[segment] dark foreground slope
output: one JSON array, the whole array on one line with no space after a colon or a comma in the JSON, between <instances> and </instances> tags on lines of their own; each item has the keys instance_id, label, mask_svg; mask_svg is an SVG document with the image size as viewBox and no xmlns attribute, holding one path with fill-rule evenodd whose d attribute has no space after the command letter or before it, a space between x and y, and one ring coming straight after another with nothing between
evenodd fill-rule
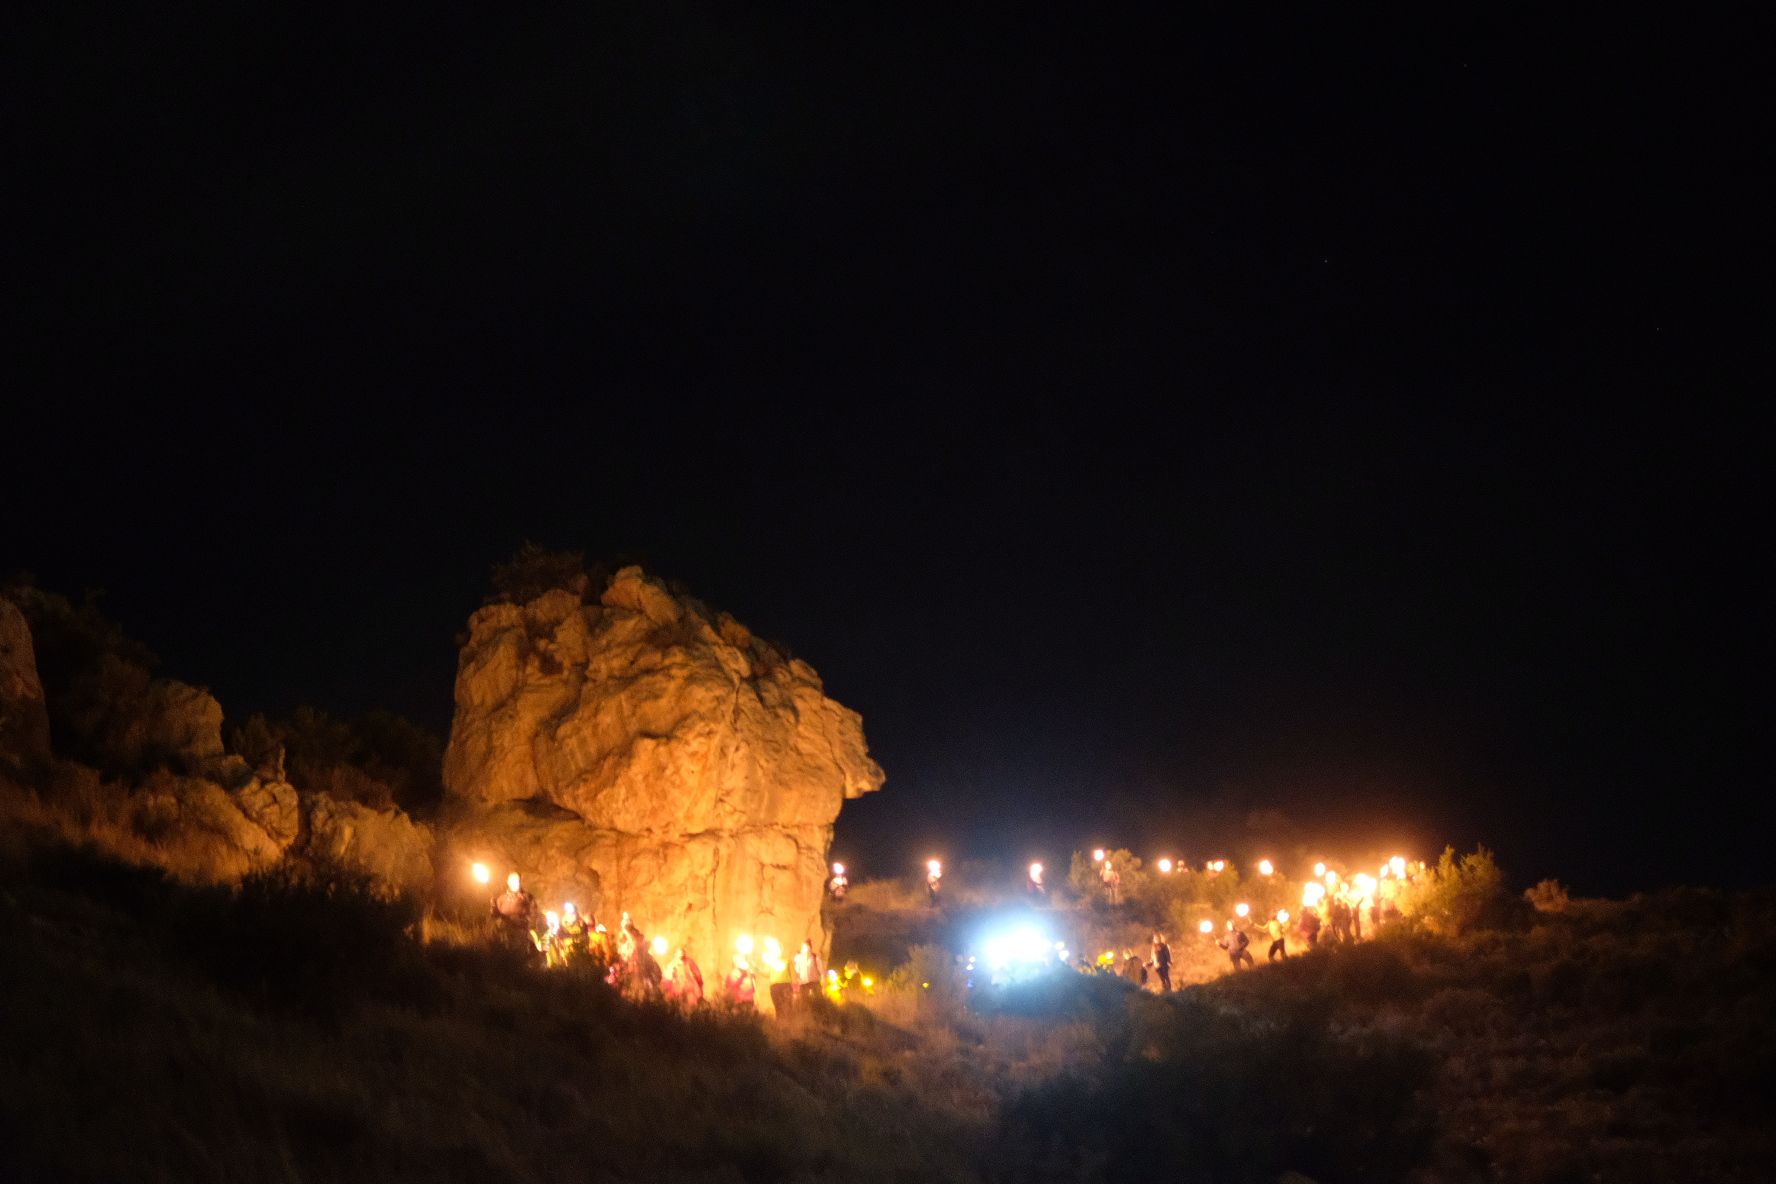
<instances>
[{"instance_id":1,"label":"dark foreground slope","mask_svg":"<svg viewBox=\"0 0 1776 1184\"><path fill-rule=\"evenodd\" d=\"M1226 977L1200 994L1235 1013L1307 1030L1334 1029L1355 1037L1403 1038L1433 1060L1430 1096L1440 1120L1439 1177L1541 1181L1764 1181L1776 1179L1776 894L1682 889L1617 901L1562 901L1558 911L1526 911L1511 927L1447 939L1404 933L1333 955L1299 959L1265 973ZM1353 1122L1368 1100L1352 1090Z\"/></svg>"},{"instance_id":2,"label":"dark foreground slope","mask_svg":"<svg viewBox=\"0 0 1776 1184\"><path fill-rule=\"evenodd\" d=\"M693 1019L623 1003L584 978L531 972L486 951L417 944L402 937L406 910L351 893L268 881L249 882L238 895L170 886L157 876L62 852L9 862L0 900L0 941L8 952L1 975L0 1178L171 1181L337 1180L512 1181L552 1179L706 1180L967 1178L967 1150L979 1125L923 1104L911 1089L867 1084L840 1040L771 1040L760 1023L710 1014Z\"/></svg>"}]
</instances>

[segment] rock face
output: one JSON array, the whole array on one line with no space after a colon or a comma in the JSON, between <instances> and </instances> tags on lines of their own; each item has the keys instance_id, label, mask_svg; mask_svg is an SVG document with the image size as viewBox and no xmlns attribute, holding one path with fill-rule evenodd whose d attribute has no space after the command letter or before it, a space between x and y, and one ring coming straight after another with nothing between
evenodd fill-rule
<instances>
[{"instance_id":1,"label":"rock face","mask_svg":"<svg viewBox=\"0 0 1776 1184\"><path fill-rule=\"evenodd\" d=\"M731 618L675 596L636 568L625 568L591 605L570 591L549 592L525 605L493 605L476 612L458 664L455 718L444 764L444 783L457 814L451 857L518 869L546 907L570 898L614 927L618 910L629 911L643 931L689 947L706 967L725 966L736 935L773 936L790 952L806 937L823 949L827 940L821 909L832 825L844 801L879 788L884 774L868 754L859 715L826 697L819 676L803 661L786 659Z\"/></svg>"},{"instance_id":2,"label":"rock face","mask_svg":"<svg viewBox=\"0 0 1776 1184\"><path fill-rule=\"evenodd\" d=\"M17 770L26 771L47 763L51 755L49 724L42 685L39 678L30 631L24 616L10 600L0 598L0 760Z\"/></svg>"},{"instance_id":3,"label":"rock face","mask_svg":"<svg viewBox=\"0 0 1776 1184\"><path fill-rule=\"evenodd\" d=\"M339 801L321 793L303 796L301 805L309 827L303 852L310 858L363 872L388 888L418 892L430 887L433 875L431 859L432 837L429 828L416 823L399 809L378 810L355 802Z\"/></svg>"},{"instance_id":4,"label":"rock face","mask_svg":"<svg viewBox=\"0 0 1776 1184\"><path fill-rule=\"evenodd\" d=\"M191 773L209 769L225 755L221 735L223 707L208 691L172 679L156 679L148 685L138 709L115 721L108 746L128 768L160 764Z\"/></svg>"},{"instance_id":5,"label":"rock face","mask_svg":"<svg viewBox=\"0 0 1776 1184\"><path fill-rule=\"evenodd\" d=\"M235 880L250 871L265 869L280 861L289 845L245 813L236 799L214 781L161 770L151 775L129 795L130 824L137 833L153 837L157 862L178 877L199 883Z\"/></svg>"}]
</instances>

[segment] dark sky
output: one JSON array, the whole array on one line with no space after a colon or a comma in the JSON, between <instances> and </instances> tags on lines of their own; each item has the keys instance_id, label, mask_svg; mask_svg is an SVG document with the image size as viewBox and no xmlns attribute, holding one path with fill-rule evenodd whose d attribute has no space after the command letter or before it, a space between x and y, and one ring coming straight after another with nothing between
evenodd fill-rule
<instances>
[{"instance_id":1,"label":"dark sky","mask_svg":"<svg viewBox=\"0 0 1776 1184\"><path fill-rule=\"evenodd\" d=\"M1767 438L1754 424L1770 382L1770 73L1753 55L1770 22L1494 20L1403 25L1357 15L1207 21L1165 9L1042 19L1010 8L927 24L830 5L759 14L595 5L521 25L480 13L325 22L254 6L199 14L6 16L8 370L0 461L0 562L72 593L91 585L176 676L212 686L232 715L312 701L346 714L385 705L447 729L455 636L484 591L488 566L524 540L642 559L807 657L864 720L889 785L841 819L839 850L868 875L934 851L1015 857L1101 841L1205 855L1310 846L1493 845L1512 874L1610 891L1687 879L1763 880L1769 830L1735 798L1768 793Z\"/></svg>"}]
</instances>

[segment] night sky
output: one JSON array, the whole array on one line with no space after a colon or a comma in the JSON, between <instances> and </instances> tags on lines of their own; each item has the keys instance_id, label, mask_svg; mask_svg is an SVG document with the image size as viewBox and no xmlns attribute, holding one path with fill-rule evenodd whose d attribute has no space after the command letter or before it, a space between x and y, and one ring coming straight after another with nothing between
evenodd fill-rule
<instances>
[{"instance_id":1,"label":"night sky","mask_svg":"<svg viewBox=\"0 0 1776 1184\"><path fill-rule=\"evenodd\" d=\"M844 811L837 850L863 875L904 871L928 852L1023 859L1097 842L1241 858L1288 847L1494 846L1511 875L1609 892L1684 880L1768 880L1768 829L1732 799L1768 793L1768 443L1753 414L1770 396L1770 73L1752 53L1770 26L1597 20L1398 24L1342 12L1236 22L1167 11L1041 19L1011 8L928 24L813 5L783 15L590 5L521 26L478 12L322 23L249 5L184 17L72 10L5 17L8 393L0 422L0 565L76 595L87 587L179 677L212 687L232 717L313 702L344 715L386 706L447 731L457 635L486 588L488 567L525 540L640 560L805 656L864 721L888 786Z\"/></svg>"}]
</instances>

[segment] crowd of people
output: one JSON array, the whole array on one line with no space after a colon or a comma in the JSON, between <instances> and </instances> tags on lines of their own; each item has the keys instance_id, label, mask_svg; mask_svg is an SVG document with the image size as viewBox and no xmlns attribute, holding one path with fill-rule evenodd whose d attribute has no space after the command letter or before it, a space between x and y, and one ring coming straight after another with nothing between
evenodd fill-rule
<instances>
[{"instance_id":1,"label":"crowd of people","mask_svg":"<svg viewBox=\"0 0 1776 1184\"><path fill-rule=\"evenodd\" d=\"M639 999L661 999L687 1009L709 1003L751 1010L759 1005L760 968L754 965L755 949L750 938L742 938L719 985L711 989L690 950L682 945L674 947L663 937L648 938L627 912L623 912L614 932L569 901L558 911L542 909L523 885L519 872L508 875L505 891L493 897L488 915L497 939L540 959L547 968L583 967L629 997ZM867 984L852 962L842 974L825 970L819 951L806 939L791 959L783 959L773 939L766 939L761 957L772 1004L780 1013L826 991L837 993Z\"/></svg>"},{"instance_id":2,"label":"crowd of people","mask_svg":"<svg viewBox=\"0 0 1776 1184\"><path fill-rule=\"evenodd\" d=\"M1323 945L1358 942L1402 918L1401 898L1426 870L1426 864L1396 857L1382 866L1377 876L1360 873L1345 877L1321 864L1315 865L1314 878L1302 885L1300 913L1278 908L1267 916L1254 916L1248 903L1234 905L1234 914L1219 925L1206 918L1199 925L1201 934L1227 956L1233 970L1255 968L1254 939L1268 939L1267 962L1287 960L1291 939L1311 950ZM1104 951L1095 961L1079 958L1075 968L1084 973L1117 976L1143 988L1168 993L1172 988L1172 951L1163 933L1153 933L1150 952L1144 957L1131 948ZM1120 877L1113 860L1100 850L1092 853L1107 903L1120 905ZM1227 870L1226 860L1205 863L1203 873L1211 878ZM1162 874L1172 874L1172 860L1160 860L1156 866ZM1275 869L1265 860L1258 867L1260 876L1271 877ZM1038 881L1032 864L1032 893Z\"/></svg>"},{"instance_id":3,"label":"crowd of people","mask_svg":"<svg viewBox=\"0 0 1776 1184\"><path fill-rule=\"evenodd\" d=\"M558 912L541 908L514 871L491 903L490 916L496 935L550 967L584 967L632 999L662 999L688 1009L711 1004L747 1009L760 1007L761 974L772 1010L785 1013L825 993L836 998L872 993L874 983L851 961L842 971L827 968L810 939L789 959L770 937L756 950L750 936L738 939L724 976L709 984L691 950L658 936L649 939L626 911L613 931L569 901ZM1292 938L1308 948L1359 941L1401 917L1401 898L1426 867L1394 856L1375 877L1360 872L1346 877L1320 863L1302 887L1299 914L1281 908L1259 918L1242 902L1219 927L1209 918L1200 922L1200 933L1226 954L1235 971L1257 966L1251 948L1255 936L1268 939L1267 962L1287 960ZM1074 968L1084 973L1115 975L1147 990L1172 991L1173 953L1164 933L1155 931L1144 957L1131 948L1106 952L1093 963L1081 957ZM1114 908L1122 905L1122 877L1114 856L1100 849L1092 853L1104 900ZM1046 903L1049 896L1042 863L1029 864L1024 892L1034 903ZM926 864L927 899L934 907L941 901L943 865L934 858ZM835 902L844 900L850 885L844 864L834 862L826 887ZM1226 860L1213 860L1203 866L1204 875L1215 878L1227 869ZM1174 872L1173 861L1163 858L1154 865L1163 876ZM1267 859L1256 868L1267 881L1276 871Z\"/></svg>"}]
</instances>

